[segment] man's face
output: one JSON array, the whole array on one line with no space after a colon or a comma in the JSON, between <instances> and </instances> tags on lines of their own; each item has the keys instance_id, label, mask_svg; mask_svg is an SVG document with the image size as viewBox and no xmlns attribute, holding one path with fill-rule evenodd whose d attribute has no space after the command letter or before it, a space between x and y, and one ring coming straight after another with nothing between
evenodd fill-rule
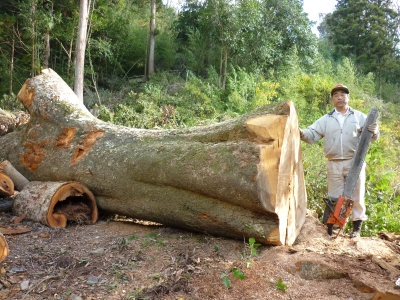
<instances>
[{"instance_id":1,"label":"man's face","mask_svg":"<svg viewBox=\"0 0 400 300\"><path fill-rule=\"evenodd\" d=\"M331 99L333 104L338 111L345 109L347 109L349 100L349 93L348 95L345 91L339 90L338 90L334 92Z\"/></svg>"}]
</instances>

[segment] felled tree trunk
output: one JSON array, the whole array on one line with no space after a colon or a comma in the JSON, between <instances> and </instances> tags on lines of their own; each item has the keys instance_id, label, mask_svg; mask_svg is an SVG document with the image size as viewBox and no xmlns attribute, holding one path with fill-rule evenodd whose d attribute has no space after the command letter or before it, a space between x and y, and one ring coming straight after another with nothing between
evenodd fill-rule
<instances>
[{"instance_id":1,"label":"felled tree trunk","mask_svg":"<svg viewBox=\"0 0 400 300\"><path fill-rule=\"evenodd\" d=\"M182 130L148 130L129 128L105 123L93 117L63 80L53 70L47 69L40 75L26 81L18 95L19 99L29 111L31 118L24 131L8 134L0 139L0 153L13 164L15 168L31 181L79 181L94 193L99 209L129 217L158 222L170 226L232 238L254 237L261 243L279 245L284 244L291 245L295 240L305 220L306 208L306 198L296 111L291 101L262 107L249 114L224 122L213 125Z\"/></svg>"},{"instance_id":2,"label":"felled tree trunk","mask_svg":"<svg viewBox=\"0 0 400 300\"><path fill-rule=\"evenodd\" d=\"M26 214L26 218L39 222L50 227L66 227L67 221L71 221L84 224L94 224L97 220L98 214L96 202L95 198L91 192L86 187L79 183L75 182L55 182L33 181L28 183L25 187L15 198L13 206L13 213L17 215Z\"/></svg>"}]
</instances>

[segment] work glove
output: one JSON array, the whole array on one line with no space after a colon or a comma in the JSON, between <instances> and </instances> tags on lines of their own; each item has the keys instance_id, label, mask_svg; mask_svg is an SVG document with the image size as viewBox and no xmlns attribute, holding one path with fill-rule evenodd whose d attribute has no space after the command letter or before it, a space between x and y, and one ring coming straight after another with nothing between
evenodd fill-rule
<instances>
[{"instance_id":1,"label":"work glove","mask_svg":"<svg viewBox=\"0 0 400 300\"><path fill-rule=\"evenodd\" d=\"M374 134L372 135L377 135L379 132L379 127L377 123L375 122L368 126L368 131L372 133Z\"/></svg>"}]
</instances>

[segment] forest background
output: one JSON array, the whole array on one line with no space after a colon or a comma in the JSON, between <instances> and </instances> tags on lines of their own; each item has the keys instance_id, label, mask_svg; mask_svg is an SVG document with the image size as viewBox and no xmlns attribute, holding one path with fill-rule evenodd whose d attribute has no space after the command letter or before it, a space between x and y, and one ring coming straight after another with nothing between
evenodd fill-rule
<instances>
[{"instance_id":1,"label":"forest background","mask_svg":"<svg viewBox=\"0 0 400 300\"><path fill-rule=\"evenodd\" d=\"M88 2L89 10L87 38L84 71L84 103L98 118L111 123L133 127L167 129L203 125L228 120L263 105L290 99L294 102L299 117L300 127L304 128L332 109L329 92L332 86L338 83L346 84L351 92L350 106L367 113L372 106L379 109L381 138L371 145L367 158L367 183L366 198L369 220L363 224L363 235L374 235L381 231L400 232L400 149L399 145L400 137L400 55L399 50L400 8L391 1L381 0L338 0L334 12L324 15L319 28L319 37L312 33L313 24L304 12L301 0L183 0L180 9L167 6L160 0L92 0ZM11 111L24 109L15 96L26 79L36 75L44 68L51 67L73 88L75 60L80 4L78 0L3 0L0 6L0 108ZM309 208L322 215L327 188L322 143L303 145L303 159ZM155 39L154 56L149 56L151 38ZM156 5L156 13L151 14L151 2ZM151 19L155 21L156 27L150 30ZM154 72L147 67L154 63Z\"/></svg>"}]
</instances>

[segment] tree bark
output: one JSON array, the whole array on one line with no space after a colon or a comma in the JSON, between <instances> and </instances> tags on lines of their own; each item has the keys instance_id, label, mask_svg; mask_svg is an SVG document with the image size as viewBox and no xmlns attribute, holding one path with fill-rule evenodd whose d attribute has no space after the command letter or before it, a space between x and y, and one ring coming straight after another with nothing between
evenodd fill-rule
<instances>
[{"instance_id":1,"label":"tree bark","mask_svg":"<svg viewBox=\"0 0 400 300\"><path fill-rule=\"evenodd\" d=\"M66 227L68 221L72 221L80 223L94 224L97 220L98 216L96 201L92 193L86 187L79 183L75 182L53 182L33 181L28 183L22 191L15 197L12 211L16 215L26 214L26 218L39 222L50 227Z\"/></svg>"},{"instance_id":2,"label":"tree bark","mask_svg":"<svg viewBox=\"0 0 400 300\"><path fill-rule=\"evenodd\" d=\"M156 25L155 21L156 9L156 5L155 0L151 0L151 7L150 28L150 32L149 47L148 66L148 70L147 74L150 75L154 74L154 60L155 40L155 33Z\"/></svg>"},{"instance_id":3,"label":"tree bark","mask_svg":"<svg viewBox=\"0 0 400 300\"><path fill-rule=\"evenodd\" d=\"M85 185L96 197L98 207L108 212L199 232L241 239L251 237L264 244L291 245L295 240L305 220L306 210L306 199L297 116L292 101L265 106L235 119L213 125L181 130L148 130L129 128L105 123L92 116L66 84L53 70L43 70L41 75L26 81L18 95L19 99L30 113L31 119L23 131L8 134L0 139L0 153L30 181L76 181Z\"/></svg>"},{"instance_id":4,"label":"tree bark","mask_svg":"<svg viewBox=\"0 0 400 300\"><path fill-rule=\"evenodd\" d=\"M29 119L29 115L23 112L13 113L6 111L5 111L0 108L0 136L4 135L15 130L19 126L26 123ZM0 154L0 158L1 160L1 156Z\"/></svg>"},{"instance_id":5,"label":"tree bark","mask_svg":"<svg viewBox=\"0 0 400 300\"><path fill-rule=\"evenodd\" d=\"M79 21L77 42L76 49L75 77L74 82L74 90L79 100L83 103L83 97L84 75L84 64L86 44L87 33L88 15L88 0L80 0L80 8Z\"/></svg>"}]
</instances>

